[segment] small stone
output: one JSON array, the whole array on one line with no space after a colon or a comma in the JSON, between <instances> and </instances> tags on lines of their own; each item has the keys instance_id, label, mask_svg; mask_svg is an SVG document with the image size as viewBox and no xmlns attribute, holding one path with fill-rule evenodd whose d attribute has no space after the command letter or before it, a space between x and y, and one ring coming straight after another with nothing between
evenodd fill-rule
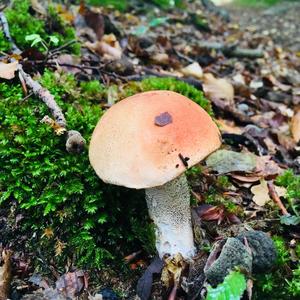
<instances>
[{"instance_id":1,"label":"small stone","mask_svg":"<svg viewBox=\"0 0 300 300\"><path fill-rule=\"evenodd\" d=\"M258 273L263 273L269 270L275 263L277 256L276 249L272 240L267 234L261 231L257 231L251 230L252 231L247 231L240 234L236 237L242 242L244 242L244 238L246 238L251 249L253 258L253 272Z\"/></svg>"},{"instance_id":2,"label":"small stone","mask_svg":"<svg viewBox=\"0 0 300 300\"><path fill-rule=\"evenodd\" d=\"M223 282L223 281L227 274L236 267L240 266L248 272L251 273L252 269L252 255L248 251L247 247L239 240L235 238L228 238L224 245L218 258L212 263L210 265L206 264L204 272L209 282L213 285ZM213 256L216 256L216 247L211 253L207 261L212 260Z\"/></svg>"}]
</instances>

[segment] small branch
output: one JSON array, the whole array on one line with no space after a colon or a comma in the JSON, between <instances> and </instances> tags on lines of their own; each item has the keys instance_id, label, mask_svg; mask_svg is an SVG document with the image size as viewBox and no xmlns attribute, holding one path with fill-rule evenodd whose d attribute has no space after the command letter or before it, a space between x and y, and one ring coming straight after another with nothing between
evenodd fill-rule
<instances>
[{"instance_id":1,"label":"small branch","mask_svg":"<svg viewBox=\"0 0 300 300\"><path fill-rule=\"evenodd\" d=\"M281 210L283 215L289 215L289 214L279 197L275 189L274 185L272 181L268 181L267 184L269 191L270 196L275 203Z\"/></svg>"},{"instance_id":2,"label":"small branch","mask_svg":"<svg viewBox=\"0 0 300 300\"><path fill-rule=\"evenodd\" d=\"M25 72L21 64L18 65L18 70L19 72L22 76L27 86L32 90L34 94L42 100L47 106L50 110L55 120L60 126L65 128L66 126L66 121L64 117L63 113L61 109L57 104L54 98L47 89L43 88L40 84L40 83L32 79L30 75Z\"/></svg>"},{"instance_id":3,"label":"small branch","mask_svg":"<svg viewBox=\"0 0 300 300\"><path fill-rule=\"evenodd\" d=\"M78 41L74 39L74 40L69 41L63 45L59 46L61 47L56 48L51 51L49 51L49 53L48 57L52 57L54 55L58 52L64 49L77 42Z\"/></svg>"},{"instance_id":4,"label":"small branch","mask_svg":"<svg viewBox=\"0 0 300 300\"><path fill-rule=\"evenodd\" d=\"M260 58L264 57L264 53L265 52L260 49L253 49L245 48L247 49L240 48L235 46L231 47L218 42L199 41L197 44L200 48L211 49L219 51L221 51L226 55L230 57L251 58Z\"/></svg>"}]
</instances>

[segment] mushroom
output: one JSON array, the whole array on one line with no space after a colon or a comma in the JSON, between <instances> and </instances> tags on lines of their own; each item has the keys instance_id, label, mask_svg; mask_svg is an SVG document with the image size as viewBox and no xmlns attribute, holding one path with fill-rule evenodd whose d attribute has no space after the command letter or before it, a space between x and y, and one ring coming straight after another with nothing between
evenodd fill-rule
<instances>
[{"instance_id":1,"label":"mushroom","mask_svg":"<svg viewBox=\"0 0 300 300\"><path fill-rule=\"evenodd\" d=\"M175 92L159 90L140 93L122 100L108 109L98 123L92 135L89 150L89 156L90 162L98 176L105 182L130 188L145 189L149 214L155 225L156 230L156 247L161 258L166 254L173 255L179 253L185 258L191 258L195 252L191 219L189 187L184 172L190 167L198 163L209 154L219 148L221 141L218 128L206 111L189 99Z\"/></svg>"}]
</instances>

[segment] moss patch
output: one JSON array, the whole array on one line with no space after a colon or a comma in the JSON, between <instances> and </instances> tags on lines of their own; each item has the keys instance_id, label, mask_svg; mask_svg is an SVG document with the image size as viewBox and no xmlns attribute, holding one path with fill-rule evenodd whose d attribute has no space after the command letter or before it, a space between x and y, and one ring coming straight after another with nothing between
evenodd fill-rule
<instances>
[{"instance_id":1,"label":"moss patch","mask_svg":"<svg viewBox=\"0 0 300 300\"><path fill-rule=\"evenodd\" d=\"M66 152L64 138L56 135L50 127L39 121L50 112L41 101L32 97L22 102L23 95L21 86L11 83L0 82L0 155L1 161L0 184L0 202L1 208L10 210L10 206L16 206L15 215L20 214L23 218L19 224L22 234L26 236L28 244L34 253L42 253L49 259L53 257L57 263L64 263L67 257L75 258L77 265L95 267L101 267L115 257L118 264L122 257L138 247L150 248L150 242L146 234L148 226L146 205L143 192L107 185L101 182L94 172L89 163L87 149L80 155L73 155ZM95 82L78 85L73 76L46 71L41 80L42 85L49 89L65 113L69 128L79 130L88 143L92 132L102 112L99 105L104 87ZM3 243L9 242L9 237L3 230L0 238ZM17 236L15 247L20 243ZM140 232L138 228L145 228Z\"/></svg>"}]
</instances>

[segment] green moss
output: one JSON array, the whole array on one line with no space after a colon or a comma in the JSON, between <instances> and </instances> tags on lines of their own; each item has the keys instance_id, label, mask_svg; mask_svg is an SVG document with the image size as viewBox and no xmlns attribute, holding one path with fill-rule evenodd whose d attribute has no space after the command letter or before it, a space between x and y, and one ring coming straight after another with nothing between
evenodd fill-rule
<instances>
[{"instance_id":1,"label":"green moss","mask_svg":"<svg viewBox=\"0 0 300 300\"><path fill-rule=\"evenodd\" d=\"M4 35L3 31L0 31L0 51L4 52L8 52L11 48L11 47L10 43L9 43Z\"/></svg>"},{"instance_id":2,"label":"green moss","mask_svg":"<svg viewBox=\"0 0 300 300\"><path fill-rule=\"evenodd\" d=\"M272 236L277 252L277 265L276 269L269 274L260 275L256 276L254 284L254 299L269 299L280 300L299 299L300 293L300 270L298 265L293 269L291 270L289 265L292 266L291 259L288 247L286 241L280 236Z\"/></svg>"},{"instance_id":3,"label":"green moss","mask_svg":"<svg viewBox=\"0 0 300 300\"><path fill-rule=\"evenodd\" d=\"M143 192L104 184L96 175L89 163L87 149L80 155L68 154L65 149L65 137L57 136L49 126L40 122L45 115L50 114L46 106L39 100L32 97L22 101L23 95L21 87L12 83L0 82L0 158L1 162L0 181L0 208L10 210L11 205L17 203L17 213L24 217L19 224L22 229L22 235L29 236L27 243L34 254L41 253L48 259L54 259L58 265L65 265L67 257L75 258L75 264L87 267L103 266L114 257L116 262L120 262L122 257L139 247L147 246L151 243L146 234L138 236L133 228L148 228L147 211ZM40 81L53 95L65 113L69 128L79 130L88 143L92 132L102 112L99 105L99 100L91 99L91 92L101 95L103 87L94 82L81 85L81 89L73 76L54 73L46 71ZM60 255L54 256L60 242L65 246ZM7 238L4 233L0 233L0 240L5 243ZM43 233L50 228L53 232L53 236L48 236ZM18 247L18 238L13 246Z\"/></svg>"},{"instance_id":4,"label":"green moss","mask_svg":"<svg viewBox=\"0 0 300 300\"><path fill-rule=\"evenodd\" d=\"M11 8L4 10L9 24L11 36L18 47L22 50L30 47L32 41L26 41L26 36L33 34L39 34L43 40L48 41L48 35L55 35L59 40L58 46L61 46L77 38L76 37L75 30L70 26L64 23L55 11L53 7L49 6L48 16L47 20L37 18L32 12L29 0L14 0ZM80 46L78 42L69 47L73 53L78 55L80 52ZM39 50L44 52L44 48L40 47Z\"/></svg>"},{"instance_id":5,"label":"green moss","mask_svg":"<svg viewBox=\"0 0 300 300\"><path fill-rule=\"evenodd\" d=\"M120 94L120 100L123 98L128 97L135 94L139 92L143 92L153 90L170 90L181 94L189 98L198 104L204 109L211 115L213 114L210 102L206 99L201 91L194 87L182 81L177 80L172 78L164 78L153 77L142 80L141 82L131 82L124 86L123 90Z\"/></svg>"},{"instance_id":6,"label":"green moss","mask_svg":"<svg viewBox=\"0 0 300 300\"><path fill-rule=\"evenodd\" d=\"M273 236L272 238L278 254L277 259L277 265L281 266L285 264L289 261L290 255L287 248L286 244L283 238L279 236Z\"/></svg>"},{"instance_id":7,"label":"green moss","mask_svg":"<svg viewBox=\"0 0 300 300\"><path fill-rule=\"evenodd\" d=\"M30 47L31 42L25 40L26 36L34 33L39 35L45 38L46 34L44 21L38 19L33 16L29 12L30 5L28 0L14 0L11 8L5 10L5 14L9 25L11 35L14 41L20 49L24 49Z\"/></svg>"},{"instance_id":8,"label":"green moss","mask_svg":"<svg viewBox=\"0 0 300 300\"><path fill-rule=\"evenodd\" d=\"M128 5L128 1L124 0L88 0L88 2L90 5L99 6L109 6L113 8L121 11L125 11L127 9Z\"/></svg>"},{"instance_id":9,"label":"green moss","mask_svg":"<svg viewBox=\"0 0 300 300\"><path fill-rule=\"evenodd\" d=\"M289 206L289 208L293 211L296 216L300 215L299 209L300 189L300 177L299 175L295 175L292 170L287 170L281 175L277 177L276 182L277 185L284 186L287 190L285 197L287 199Z\"/></svg>"}]
</instances>

